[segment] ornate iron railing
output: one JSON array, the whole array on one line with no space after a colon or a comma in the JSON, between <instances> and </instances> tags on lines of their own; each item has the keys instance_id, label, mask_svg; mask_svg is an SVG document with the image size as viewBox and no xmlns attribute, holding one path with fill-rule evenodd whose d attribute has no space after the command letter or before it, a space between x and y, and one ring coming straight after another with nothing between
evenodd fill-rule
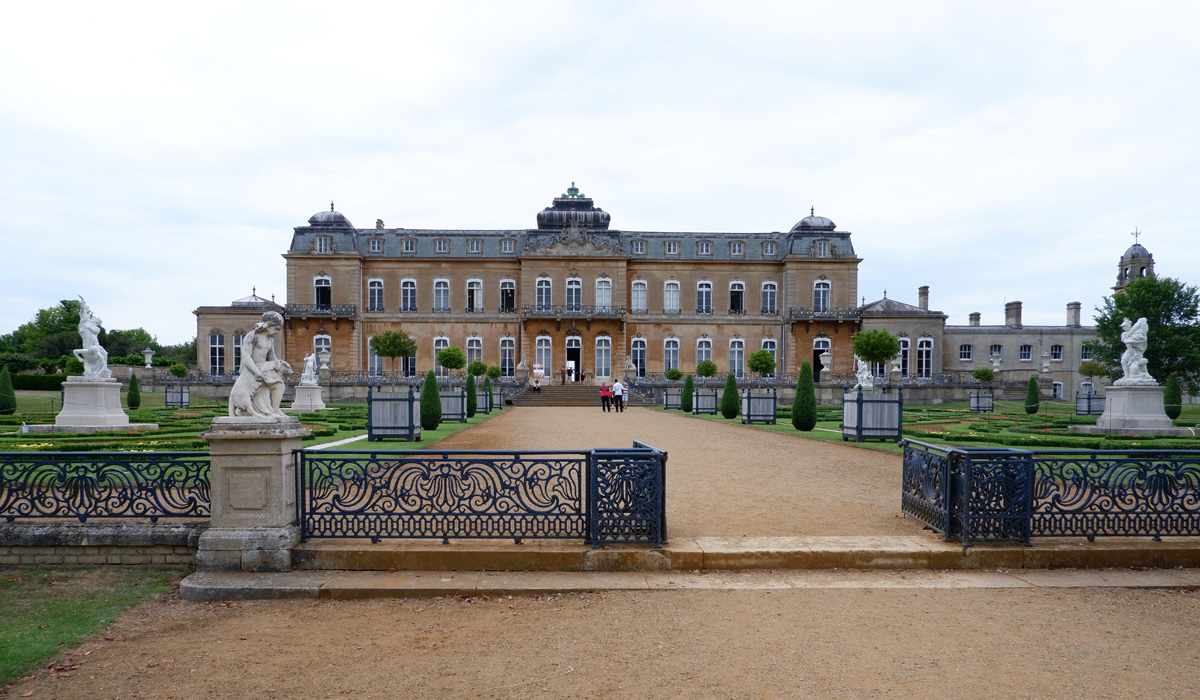
<instances>
[{"instance_id":1,"label":"ornate iron railing","mask_svg":"<svg viewBox=\"0 0 1200 700\"><path fill-rule=\"evenodd\" d=\"M0 516L11 522L18 518L77 518L81 523L90 518L147 518L154 523L160 518L205 518L210 516L209 452L78 452L10 452L0 454Z\"/></svg>"},{"instance_id":2,"label":"ornate iron railing","mask_svg":"<svg viewBox=\"0 0 1200 700\"><path fill-rule=\"evenodd\" d=\"M633 448L622 450L501 452L485 451L440 452L432 451L378 452L296 450L297 480L302 538L441 538L445 544L451 538L539 538L582 539L595 547L605 543L644 542L659 546L666 541L665 506L665 453L637 442Z\"/></svg>"},{"instance_id":3,"label":"ornate iron railing","mask_svg":"<svg viewBox=\"0 0 1200 700\"><path fill-rule=\"evenodd\" d=\"M790 320L858 320L860 316L858 307L839 308L790 307L787 315Z\"/></svg>"},{"instance_id":4,"label":"ornate iron railing","mask_svg":"<svg viewBox=\"0 0 1200 700\"><path fill-rule=\"evenodd\" d=\"M903 440L902 511L941 533L944 539L959 537L965 546L974 541L1015 540L1027 543L1035 536L1147 536L1200 536L1200 451L1111 450L1107 451L1029 451L999 448L942 447L911 440Z\"/></svg>"},{"instance_id":5,"label":"ornate iron railing","mask_svg":"<svg viewBox=\"0 0 1200 700\"><path fill-rule=\"evenodd\" d=\"M337 317L341 318L357 316L357 306L352 304L288 304L285 308L285 315L289 316L312 317Z\"/></svg>"},{"instance_id":6,"label":"ornate iron railing","mask_svg":"<svg viewBox=\"0 0 1200 700\"><path fill-rule=\"evenodd\" d=\"M522 305L522 315L526 317L545 317L556 318L560 317L585 318L623 318L627 315L624 306L605 305L601 306L591 305L535 305Z\"/></svg>"}]
</instances>

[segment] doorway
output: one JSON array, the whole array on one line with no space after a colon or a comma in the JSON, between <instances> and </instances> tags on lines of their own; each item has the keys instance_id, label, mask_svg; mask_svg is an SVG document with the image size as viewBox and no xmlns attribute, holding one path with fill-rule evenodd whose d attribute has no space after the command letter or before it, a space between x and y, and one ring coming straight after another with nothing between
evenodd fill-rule
<instances>
[{"instance_id":1,"label":"doorway","mask_svg":"<svg viewBox=\"0 0 1200 700\"><path fill-rule=\"evenodd\" d=\"M566 338L566 363L571 381L579 381L579 372L582 367L582 345L580 336L570 336Z\"/></svg>"}]
</instances>

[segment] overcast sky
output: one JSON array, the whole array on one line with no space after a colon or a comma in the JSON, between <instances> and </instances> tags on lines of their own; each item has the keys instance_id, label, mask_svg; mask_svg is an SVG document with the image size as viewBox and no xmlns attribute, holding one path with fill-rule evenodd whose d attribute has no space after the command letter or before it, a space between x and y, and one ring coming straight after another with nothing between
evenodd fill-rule
<instances>
[{"instance_id":1,"label":"overcast sky","mask_svg":"<svg viewBox=\"0 0 1200 700\"><path fill-rule=\"evenodd\" d=\"M729 232L786 231L813 207L852 234L860 258L859 295L871 301L887 296L915 304L919 285L931 286L931 305L962 325L978 310L985 324L1002 324L1004 301L1023 301L1025 324L1063 324L1067 302L1082 301L1087 320L1115 281L1118 260L1138 226L1161 274L1200 284L1200 172L1199 5L1193 2L620 2L423 2L10 3L5 10L5 38L0 47L0 227L5 255L0 333L9 332L60 300L83 295L109 329L145 328L166 345L194 338L196 306L225 304L252 291L286 302L284 260L292 229L332 201L358 227L503 228L534 227L536 214L573 181L623 229Z\"/></svg>"}]
</instances>

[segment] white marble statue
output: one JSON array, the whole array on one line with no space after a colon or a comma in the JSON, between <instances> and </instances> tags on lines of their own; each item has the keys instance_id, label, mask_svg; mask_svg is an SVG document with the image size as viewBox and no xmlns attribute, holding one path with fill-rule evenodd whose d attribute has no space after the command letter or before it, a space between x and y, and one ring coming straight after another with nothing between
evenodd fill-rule
<instances>
[{"instance_id":1,"label":"white marble statue","mask_svg":"<svg viewBox=\"0 0 1200 700\"><path fill-rule=\"evenodd\" d=\"M1147 369L1147 361L1144 357L1148 342L1148 326L1146 318L1140 318L1135 324L1126 318L1122 323L1123 332L1120 336L1126 347L1120 359L1124 376L1113 384L1122 386L1133 385L1158 385Z\"/></svg>"},{"instance_id":2,"label":"white marble statue","mask_svg":"<svg viewBox=\"0 0 1200 700\"><path fill-rule=\"evenodd\" d=\"M517 370L528 370L527 359L523 354L519 363L516 367Z\"/></svg>"},{"instance_id":3,"label":"white marble statue","mask_svg":"<svg viewBox=\"0 0 1200 700\"><path fill-rule=\"evenodd\" d=\"M853 388L858 389L860 388L865 391L870 391L874 389L874 377L869 363L860 357L856 356L857 367L856 374L858 382Z\"/></svg>"},{"instance_id":4,"label":"white marble statue","mask_svg":"<svg viewBox=\"0 0 1200 700\"><path fill-rule=\"evenodd\" d=\"M232 389L229 400L229 416L253 417L268 420L279 420L290 419L279 409L285 387L283 375L293 372L288 362L277 359L274 348L274 339L283 328L283 318L278 312L269 311L262 315L261 320L243 340L241 371Z\"/></svg>"},{"instance_id":5,"label":"white marble statue","mask_svg":"<svg viewBox=\"0 0 1200 700\"><path fill-rule=\"evenodd\" d=\"M300 384L306 386L316 385L318 381L316 365L317 359L315 352L305 358L305 366L301 376Z\"/></svg>"},{"instance_id":6,"label":"white marble statue","mask_svg":"<svg viewBox=\"0 0 1200 700\"><path fill-rule=\"evenodd\" d=\"M83 347L72 352L84 365L83 377L87 379L107 379L111 377L111 372L107 367L108 352L99 344L98 335L101 329L101 320L95 317L85 300L81 297L80 317L78 331L82 339Z\"/></svg>"}]
</instances>

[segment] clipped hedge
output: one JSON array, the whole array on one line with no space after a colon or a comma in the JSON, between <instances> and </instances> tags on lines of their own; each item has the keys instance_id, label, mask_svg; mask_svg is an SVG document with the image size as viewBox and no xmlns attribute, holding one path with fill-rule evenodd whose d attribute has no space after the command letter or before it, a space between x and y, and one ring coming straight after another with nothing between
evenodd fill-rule
<instances>
[{"instance_id":1,"label":"clipped hedge","mask_svg":"<svg viewBox=\"0 0 1200 700\"><path fill-rule=\"evenodd\" d=\"M62 384L66 379L68 375L50 374L16 374L12 376L12 385L15 390L54 391L58 391L62 388Z\"/></svg>"}]
</instances>

